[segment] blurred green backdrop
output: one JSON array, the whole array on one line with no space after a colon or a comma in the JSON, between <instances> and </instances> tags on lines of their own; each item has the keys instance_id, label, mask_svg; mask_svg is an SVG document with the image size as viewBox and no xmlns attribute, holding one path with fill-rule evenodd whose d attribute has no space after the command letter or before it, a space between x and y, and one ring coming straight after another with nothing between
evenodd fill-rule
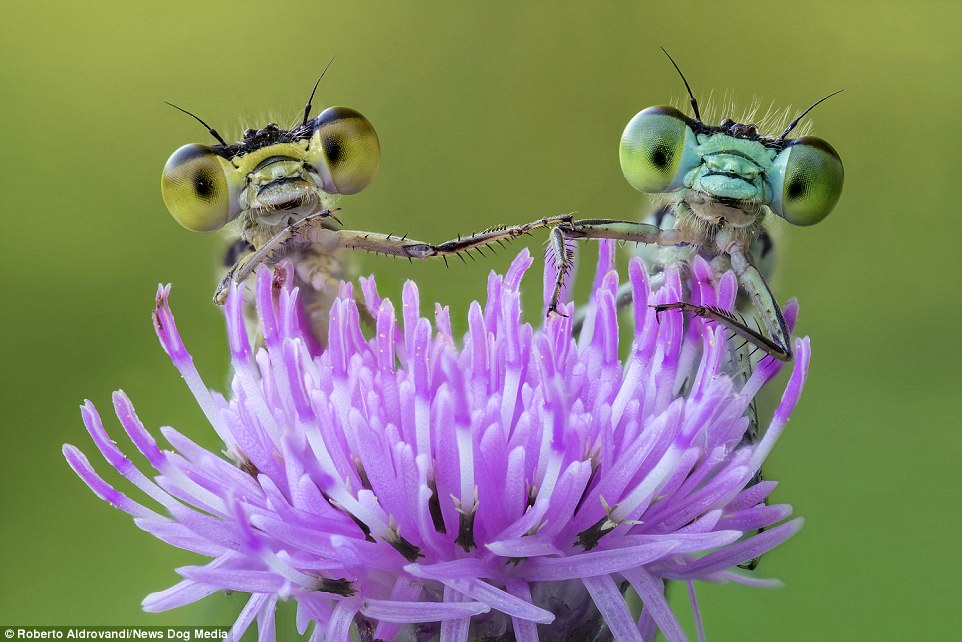
<instances>
[{"instance_id":1,"label":"blurred green backdrop","mask_svg":"<svg viewBox=\"0 0 962 642\"><path fill-rule=\"evenodd\" d=\"M0 623L48 624L225 623L245 600L220 595L172 613L144 615L139 600L177 580L172 568L197 561L137 530L127 517L98 501L70 472L59 451L65 441L93 451L76 407L89 396L110 420L110 391L123 386L150 428L168 424L213 447L212 433L154 336L149 317L156 282L173 282L172 302L185 338L209 384L222 386L228 362L221 317L209 301L224 239L185 232L167 214L159 195L159 174L170 152L186 142L208 142L202 127L162 103L167 99L197 113L231 139L245 126L294 119L322 66L337 56L314 105L344 104L362 111L377 127L383 150L380 174L369 190L342 202L345 225L436 241L497 224L574 210L586 216L634 217L644 201L621 177L616 148L624 123L642 107L685 98L682 84L658 47L671 51L702 100L728 90L738 103L803 107L838 87L847 90L812 113L816 133L833 143L845 161L847 185L836 212L816 228L780 228L780 266L773 286L782 300L797 295L803 307L798 330L813 337L814 359L806 395L765 472L781 482L776 496L808 520L799 537L764 559L758 573L787 582L783 590L766 591L731 585L703 587L701 595L709 636L714 640L937 639L947 632L959 598L959 466L962 456L957 292L951 289L960 274L960 241L950 171L958 161L962 55L959 3L691 3L576 4L548 7L231 2L51 3L6 1L0 31L3 212L2 431L0 506ZM415 264L360 256L363 271L377 273L383 294L396 294L405 278L418 280L425 300L449 303L463 325L467 302L482 294L488 268L503 268L514 251L478 264ZM531 278L529 317L536 321L540 283ZM537 253L544 238L528 241Z\"/></svg>"}]
</instances>

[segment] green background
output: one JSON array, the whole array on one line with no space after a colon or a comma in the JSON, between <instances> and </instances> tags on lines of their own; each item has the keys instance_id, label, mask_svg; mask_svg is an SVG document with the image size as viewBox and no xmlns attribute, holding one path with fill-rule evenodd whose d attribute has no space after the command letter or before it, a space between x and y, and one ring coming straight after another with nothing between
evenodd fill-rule
<instances>
[{"instance_id":1,"label":"green background","mask_svg":"<svg viewBox=\"0 0 962 642\"><path fill-rule=\"evenodd\" d=\"M63 442L78 444L104 475L76 408L85 397L98 403L115 437L123 434L110 415L110 391L124 387L150 429L169 424L214 448L213 433L155 339L149 316L157 282L173 282L172 303L186 341L209 385L222 388L228 367L222 319L209 300L224 239L185 231L168 216L159 195L159 174L170 152L186 142L208 142L202 127L163 104L166 99L195 112L230 138L272 117L288 123L299 112L319 70L337 55L314 104L353 106L375 123L384 151L379 175L369 190L341 202L346 226L437 241L490 226L574 210L585 216L638 217L645 200L622 179L615 149L624 124L642 107L685 98L682 84L658 47L670 50L703 102L728 90L737 103L803 107L839 87L847 91L813 111L816 133L836 146L847 168L845 192L834 214L815 228L778 227L780 268L772 286L782 300L796 295L803 305L798 331L813 337L814 362L802 402L765 472L781 482L775 499L793 504L807 525L790 544L765 557L757 573L785 580L785 589L768 591L732 585L702 587L700 597L711 640L939 639L958 622L960 414L958 181L961 47L959 3L661 3L479 6L212 2L120 3L8 2L0 22L2 154L2 439L0 449L0 624L224 623L245 599L215 595L200 604L156 616L140 612L140 599L177 581L172 568L199 561L137 530L129 518L96 499L68 469L59 451ZM467 303L483 294L487 269L504 267L513 252L474 265L416 264L359 256L363 273L376 273L383 293L396 296L404 279L417 279L425 300L449 303L463 328ZM536 321L541 279L529 278L528 317ZM543 237L527 241L539 253Z\"/></svg>"}]
</instances>

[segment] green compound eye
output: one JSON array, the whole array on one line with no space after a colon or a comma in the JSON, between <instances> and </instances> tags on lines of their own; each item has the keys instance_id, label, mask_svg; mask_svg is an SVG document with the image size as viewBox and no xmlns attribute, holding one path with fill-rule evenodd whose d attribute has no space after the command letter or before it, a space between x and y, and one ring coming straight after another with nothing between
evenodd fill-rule
<instances>
[{"instance_id":1,"label":"green compound eye","mask_svg":"<svg viewBox=\"0 0 962 642\"><path fill-rule=\"evenodd\" d=\"M215 154L211 148L194 143L180 148L170 157L163 171L161 188L164 202L174 219L184 227L193 231L206 232L221 229L230 219L230 195L224 165L227 161Z\"/></svg>"},{"instance_id":2,"label":"green compound eye","mask_svg":"<svg viewBox=\"0 0 962 642\"><path fill-rule=\"evenodd\" d=\"M352 109L344 107L332 107L323 111L314 121L314 131L309 152L310 161L322 178L325 192L340 194L354 194L365 188L374 178L378 170L380 158L380 149L378 137L372 125L363 115Z\"/></svg>"},{"instance_id":3,"label":"green compound eye","mask_svg":"<svg viewBox=\"0 0 962 642\"><path fill-rule=\"evenodd\" d=\"M782 150L773 163L773 185L774 201L771 206L774 211L792 224L803 226L812 225L821 221L829 214L839 200L844 180L844 171L839 155L826 141L816 137L802 137L792 141L790 146Z\"/></svg>"},{"instance_id":4,"label":"green compound eye","mask_svg":"<svg viewBox=\"0 0 962 642\"><path fill-rule=\"evenodd\" d=\"M657 193L671 191L680 188L689 163L683 161L689 148L695 144L694 134L689 127L687 118L679 111L671 107L659 106L644 109L629 122L622 136L619 150L620 162L625 177L634 188L644 193Z\"/></svg>"}]
</instances>

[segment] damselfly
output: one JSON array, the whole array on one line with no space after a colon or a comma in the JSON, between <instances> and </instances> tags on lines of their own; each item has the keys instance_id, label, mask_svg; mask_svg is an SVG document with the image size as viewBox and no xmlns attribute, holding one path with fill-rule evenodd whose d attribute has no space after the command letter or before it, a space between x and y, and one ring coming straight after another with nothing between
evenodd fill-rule
<instances>
[{"instance_id":1,"label":"damselfly","mask_svg":"<svg viewBox=\"0 0 962 642\"><path fill-rule=\"evenodd\" d=\"M795 225L806 226L820 222L831 212L840 197L844 176L841 158L828 142L813 136L788 137L812 108L834 94L824 97L803 111L776 136L762 135L755 124L742 124L725 117L717 126L703 122L695 97L682 74L695 118L690 118L674 107L660 106L643 109L627 125L620 143L620 163L627 181L640 192L660 196L666 201L647 222L613 219L580 219L564 216L489 231L460 240L457 250L470 249L550 225L549 252L555 259L558 274L547 314L559 313L559 298L574 261L567 243L582 239L611 239L663 247L659 261L686 267L697 254L709 261L718 274L731 268L765 330L754 328L727 311L681 301L655 306L660 311L678 309L721 323L743 339L776 359L787 361L793 357L789 333L783 312L765 280L766 264L770 264L771 239L762 224L771 214Z\"/></svg>"},{"instance_id":2,"label":"damselfly","mask_svg":"<svg viewBox=\"0 0 962 642\"><path fill-rule=\"evenodd\" d=\"M839 156L827 142L811 136L788 139L803 117L825 97L806 109L775 138L762 135L755 124L740 124L727 117L716 126L703 123L697 102L684 76L672 60L688 91L694 119L671 107L650 107L637 114L625 128L619 148L622 171L630 184L641 192L663 196L665 200L644 223L598 219L567 222L553 229L550 244L559 268L550 310L556 310L564 279L572 264L567 239L608 238L645 243L651 248L641 254L650 272L654 273L653 288L669 266L687 275L697 255L709 262L716 276L733 269L744 299L740 308L752 308L768 334L728 310L683 302L656 305L656 310L680 309L722 323L744 342L727 345L731 376L744 386L750 374L755 349L780 360L792 359L789 323L766 282L773 265L773 243L762 222L771 213L799 226L817 223L829 214L840 197L844 174ZM755 443L758 437L758 422L754 400L748 408L748 424L741 444ZM752 570L759 562L757 557L742 566ZM759 469L748 486L763 480Z\"/></svg>"},{"instance_id":3,"label":"damselfly","mask_svg":"<svg viewBox=\"0 0 962 642\"><path fill-rule=\"evenodd\" d=\"M660 264L674 263L684 268L696 254L708 259L717 274L732 269L768 335L724 310L682 302L659 305L658 310L681 309L724 324L744 340L780 360L792 359L791 341L783 313L765 279L773 244L762 223L771 214L797 225L812 225L826 218L840 197L845 172L838 154L825 140L811 136L787 138L809 111L834 93L821 99L802 112L776 137L762 135L755 124L741 124L727 117L716 126L703 122L696 99L682 74L695 119L670 106L649 107L638 114L626 126L619 149L622 170L629 183L640 192L661 196L667 200L648 222L606 219L586 219L563 223L551 230L551 248L559 268L549 312L556 312L559 296L572 265L566 242L572 239L607 238L661 246Z\"/></svg>"},{"instance_id":4,"label":"damselfly","mask_svg":"<svg viewBox=\"0 0 962 642\"><path fill-rule=\"evenodd\" d=\"M435 246L396 235L341 229L334 205L336 196L356 194L374 179L380 163L380 144L372 124L358 112L346 107L331 107L310 119L311 106L322 74L311 93L299 123L286 130L273 123L245 131L242 140L231 144L196 115L174 106L201 123L217 141L216 145L189 144L180 148L169 158L162 175L162 195L167 208L178 223L191 230L202 232L219 231L235 221L240 236L229 247L226 263L229 269L215 290L214 303L223 304L231 283L243 283L261 263L273 265L284 259L291 259L305 312L320 346L326 344L330 305L338 294L339 282L353 276L345 250L356 250L411 259L450 255L526 233L530 228L554 225L570 220L569 216L550 217L526 226L492 230Z\"/></svg>"}]
</instances>

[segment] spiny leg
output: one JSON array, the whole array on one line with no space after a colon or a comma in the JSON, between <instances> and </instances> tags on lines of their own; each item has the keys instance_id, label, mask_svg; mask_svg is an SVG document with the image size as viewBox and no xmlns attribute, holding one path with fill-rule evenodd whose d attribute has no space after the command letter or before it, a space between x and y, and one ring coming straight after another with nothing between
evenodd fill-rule
<instances>
[{"instance_id":1,"label":"spiny leg","mask_svg":"<svg viewBox=\"0 0 962 642\"><path fill-rule=\"evenodd\" d=\"M734 336L739 336L747 342L765 351L768 355L783 361L789 361L792 357L791 352L776 341L765 336L760 330L753 329L742 319L736 317L734 313L724 309L712 306L697 305L684 302L672 302L650 306L658 313L671 310L680 310L713 321L730 329Z\"/></svg>"},{"instance_id":2,"label":"spiny leg","mask_svg":"<svg viewBox=\"0 0 962 642\"><path fill-rule=\"evenodd\" d=\"M780 307L760 272L750 263L741 249L734 246L730 251L732 269L735 273L740 287L746 292L766 329L768 336L763 333L760 328L754 329L728 311L710 306L701 306L682 302L654 305L656 312L676 309L689 312L724 325L734 333L776 359L789 362L793 357L790 341L790 335Z\"/></svg>"},{"instance_id":3,"label":"spiny leg","mask_svg":"<svg viewBox=\"0 0 962 642\"><path fill-rule=\"evenodd\" d=\"M778 350L766 350L770 355L782 361L790 361L793 357L790 334L788 327L781 309L760 271L752 264L740 248L734 247L729 252L733 269L736 275L740 287L747 293L771 340Z\"/></svg>"},{"instance_id":4,"label":"spiny leg","mask_svg":"<svg viewBox=\"0 0 962 642\"><path fill-rule=\"evenodd\" d=\"M553 254L557 271L557 276L547 314L559 314L558 307L561 292L564 286L565 279L572 266L566 243L567 240L586 239L605 239L670 246L682 243L690 243L694 240L678 229L662 229L655 225L628 221L604 219L584 219L560 224L551 230L549 251Z\"/></svg>"},{"instance_id":5,"label":"spiny leg","mask_svg":"<svg viewBox=\"0 0 962 642\"><path fill-rule=\"evenodd\" d=\"M475 249L480 251L481 247L504 241L509 241L539 229L561 225L572 222L573 214L563 214L558 216L547 217L528 223L512 226L499 226L465 237L461 237L433 246L436 255L442 257L453 254L457 254Z\"/></svg>"},{"instance_id":6,"label":"spiny leg","mask_svg":"<svg viewBox=\"0 0 962 642\"><path fill-rule=\"evenodd\" d=\"M565 235L561 227L557 226L550 230L548 243L547 256L551 256L556 272L556 278L552 298L548 310L549 315L553 312L561 316L567 316L557 310L561 292L564 287L565 278L573 266L573 250L568 247Z\"/></svg>"},{"instance_id":7,"label":"spiny leg","mask_svg":"<svg viewBox=\"0 0 962 642\"><path fill-rule=\"evenodd\" d=\"M410 259L425 259L437 256L444 257L457 254L519 237L537 229L569 223L573 217L569 214L543 218L527 224L490 229L480 233L434 245L402 236L350 230L335 230L324 226L324 221L334 217L331 211L323 210L294 223L279 232L256 251L246 256L231 267L218 286L214 296L215 303L223 305L231 282L240 283L247 279L261 263L272 265L294 252L315 246L328 250L343 248Z\"/></svg>"},{"instance_id":8,"label":"spiny leg","mask_svg":"<svg viewBox=\"0 0 962 642\"><path fill-rule=\"evenodd\" d=\"M393 235L345 230L323 230L322 234L336 238L336 246L378 254L383 254L411 260L458 255L475 250L481 252L482 247L515 239L537 229L551 227L569 223L573 217L570 213L541 219L525 224L491 228L482 232L444 242L436 245ZM321 239L312 239L315 244Z\"/></svg>"},{"instance_id":9,"label":"spiny leg","mask_svg":"<svg viewBox=\"0 0 962 642\"><path fill-rule=\"evenodd\" d=\"M299 238L302 231L313 226L322 225L324 220L336 218L331 210L324 209L290 225L283 229L256 250L238 259L229 269L216 288L213 301L218 305L224 305L231 282L242 283L253 273L257 266L263 263L270 265L275 264L286 256L299 249L304 249L310 245Z\"/></svg>"}]
</instances>

